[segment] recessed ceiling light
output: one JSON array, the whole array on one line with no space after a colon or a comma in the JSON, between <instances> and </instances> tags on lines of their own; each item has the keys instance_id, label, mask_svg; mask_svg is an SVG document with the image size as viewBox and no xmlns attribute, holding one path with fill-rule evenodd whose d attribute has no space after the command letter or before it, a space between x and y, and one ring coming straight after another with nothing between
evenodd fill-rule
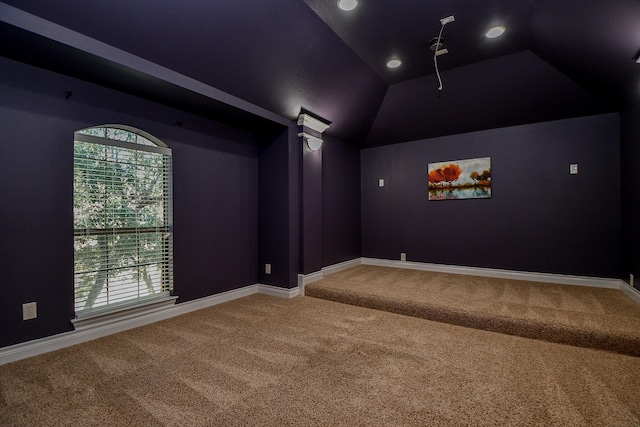
<instances>
[{"instance_id":1,"label":"recessed ceiling light","mask_svg":"<svg viewBox=\"0 0 640 427\"><path fill-rule=\"evenodd\" d=\"M387 67L391 69L394 69L399 67L402 65L402 61L398 59L390 59L386 64Z\"/></svg>"},{"instance_id":2,"label":"recessed ceiling light","mask_svg":"<svg viewBox=\"0 0 640 427\"><path fill-rule=\"evenodd\" d=\"M356 8L358 4L358 0L338 0L338 7L342 10L346 11L350 11Z\"/></svg>"},{"instance_id":3,"label":"recessed ceiling light","mask_svg":"<svg viewBox=\"0 0 640 427\"><path fill-rule=\"evenodd\" d=\"M503 26L495 26L487 31L486 36L488 38L496 38L502 35L506 30L507 29Z\"/></svg>"}]
</instances>

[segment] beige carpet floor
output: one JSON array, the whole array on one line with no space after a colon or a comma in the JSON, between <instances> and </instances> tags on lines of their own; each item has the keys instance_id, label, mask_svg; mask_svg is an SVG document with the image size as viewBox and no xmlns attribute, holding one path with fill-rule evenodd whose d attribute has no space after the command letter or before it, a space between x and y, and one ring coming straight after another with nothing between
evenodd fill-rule
<instances>
[{"instance_id":1,"label":"beige carpet floor","mask_svg":"<svg viewBox=\"0 0 640 427\"><path fill-rule=\"evenodd\" d=\"M579 286L575 286L440 273L385 267L362 265L327 276L322 280L306 285L305 295L366 307L384 310L462 326L561 343L616 352L640 357L640 305L618 290Z\"/></svg>"},{"instance_id":2,"label":"beige carpet floor","mask_svg":"<svg viewBox=\"0 0 640 427\"><path fill-rule=\"evenodd\" d=\"M0 366L0 426L493 426L640 426L640 358L473 329L308 297L287 300L259 294L40 356Z\"/></svg>"}]
</instances>

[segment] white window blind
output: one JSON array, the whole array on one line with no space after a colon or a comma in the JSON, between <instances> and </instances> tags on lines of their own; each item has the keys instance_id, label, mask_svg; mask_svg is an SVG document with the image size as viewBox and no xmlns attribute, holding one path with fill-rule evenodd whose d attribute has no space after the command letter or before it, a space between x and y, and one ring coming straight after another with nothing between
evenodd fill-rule
<instances>
[{"instance_id":1,"label":"white window blind","mask_svg":"<svg viewBox=\"0 0 640 427\"><path fill-rule=\"evenodd\" d=\"M76 316L80 316L168 295L173 286L172 200L171 150L159 141L153 142L154 138L125 127L97 127L76 132L74 144L74 279Z\"/></svg>"}]
</instances>

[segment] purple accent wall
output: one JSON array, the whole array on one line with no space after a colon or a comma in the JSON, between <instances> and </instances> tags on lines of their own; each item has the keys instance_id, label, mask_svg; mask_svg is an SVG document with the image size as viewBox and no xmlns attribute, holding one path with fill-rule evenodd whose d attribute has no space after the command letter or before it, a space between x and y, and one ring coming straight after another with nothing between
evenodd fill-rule
<instances>
[{"instance_id":1,"label":"purple accent wall","mask_svg":"<svg viewBox=\"0 0 640 427\"><path fill-rule=\"evenodd\" d=\"M387 87L383 80L350 48L302 1L271 0L267 3L250 0L237 0L230 2L186 2L159 6L154 0L138 0L134 3L110 0L94 0L90 2L76 2L65 8L45 2L16 1L10 2L20 9L190 77L283 117L294 118L302 106L331 121L333 133L344 138L362 138L374 118ZM110 55L103 47L91 44L97 55ZM83 69L89 65L83 57L82 67L71 67L73 73L83 73ZM54 28L50 30L56 40L61 38L60 29ZM92 19L96 16L109 16L108 20ZM132 78L124 72L125 83ZM14 50L9 47L0 46L0 50ZM24 44L24 35L17 38ZM22 17L20 24L30 19ZM16 52L21 57L29 56ZM70 67L60 64L65 70Z\"/></svg>"},{"instance_id":2,"label":"purple accent wall","mask_svg":"<svg viewBox=\"0 0 640 427\"><path fill-rule=\"evenodd\" d=\"M408 261L602 277L620 277L620 127L618 114L604 115L489 130L362 150L362 230L363 256L399 260L401 252L406 252ZM471 158L492 157L492 199L428 201L427 180L427 163ZM570 163L579 163L579 175L569 175ZM378 187L379 178L385 179L385 187Z\"/></svg>"},{"instance_id":3,"label":"purple accent wall","mask_svg":"<svg viewBox=\"0 0 640 427\"><path fill-rule=\"evenodd\" d=\"M179 296L178 303L257 283L258 229L257 217L258 205L258 188L257 184L258 168L257 148L251 144L232 144L223 140L218 141L215 136L184 131L175 139L163 139L173 149L174 175L174 268L175 294ZM198 140L202 145L192 146Z\"/></svg>"},{"instance_id":4,"label":"purple accent wall","mask_svg":"<svg viewBox=\"0 0 640 427\"><path fill-rule=\"evenodd\" d=\"M640 220L640 192L638 186L640 182L640 101L635 107L621 114L621 133L622 193L622 227L623 265L622 278L629 281L629 274L634 274L636 288L640 289Z\"/></svg>"},{"instance_id":5,"label":"purple accent wall","mask_svg":"<svg viewBox=\"0 0 640 427\"><path fill-rule=\"evenodd\" d=\"M325 134L322 149L323 153L322 188L322 246L323 250L322 259L323 266L328 266L361 257L361 243L360 186L360 149Z\"/></svg>"},{"instance_id":6,"label":"purple accent wall","mask_svg":"<svg viewBox=\"0 0 640 427\"><path fill-rule=\"evenodd\" d=\"M392 85L388 90L365 143L366 147L452 135L489 129L611 112L612 108L530 51L525 51L442 72L443 90L438 92L438 80L434 74Z\"/></svg>"},{"instance_id":7,"label":"purple accent wall","mask_svg":"<svg viewBox=\"0 0 640 427\"><path fill-rule=\"evenodd\" d=\"M289 268L289 287L293 287L298 285L298 275L300 271L301 253L299 252L302 231L300 226L301 206L301 165L300 161L302 150L302 145L296 131L294 132L290 131L288 136L289 144L288 157L289 155L289 184L288 188L289 192L289 205L288 209L290 221L289 222L289 247L290 251Z\"/></svg>"},{"instance_id":8,"label":"purple accent wall","mask_svg":"<svg viewBox=\"0 0 640 427\"><path fill-rule=\"evenodd\" d=\"M0 260L0 289L4 297L0 300L0 347L70 330L70 320L73 316L73 226L72 220L73 132L74 124L65 119L72 107L63 98L53 99L51 93L33 94L30 90L38 90L42 84L28 68L7 67L7 61L1 60L0 87L0 180ZM38 301L38 319L22 322L22 303ZM14 87L7 84L13 79L20 79L21 83L31 81L33 86Z\"/></svg>"},{"instance_id":9,"label":"purple accent wall","mask_svg":"<svg viewBox=\"0 0 640 427\"><path fill-rule=\"evenodd\" d=\"M253 133L77 80L5 59L0 59L0 124L3 133L0 142L0 262L2 299L0 305L0 347L72 330L70 320L73 316L73 215L72 208L73 132L79 129L106 123L121 123L142 129L161 139L173 149L174 167L175 291L181 302L256 283L258 279L258 218L259 166L280 168L280 158L272 165L270 159L261 156ZM32 301L38 302L38 319L22 321L21 304ZM281 143L283 136L273 133L276 145ZM286 135L282 157L288 159ZM72 91L71 99L65 100L65 91ZM277 233L286 233L286 229L277 228ZM177 120L184 126L175 127Z\"/></svg>"},{"instance_id":10,"label":"purple accent wall","mask_svg":"<svg viewBox=\"0 0 640 427\"><path fill-rule=\"evenodd\" d=\"M292 246L290 239L290 223L291 223L289 182L291 173L290 162L290 145L288 128L280 130L276 135L267 135L260 144L259 167L259 214L258 218L259 232L259 257L258 278L260 283L290 288L297 285L296 275L291 276L290 272L291 260L297 250L297 245ZM265 274L265 267L266 263L271 264L271 274ZM297 215L294 222L297 226ZM299 271L296 264L295 272Z\"/></svg>"}]
</instances>

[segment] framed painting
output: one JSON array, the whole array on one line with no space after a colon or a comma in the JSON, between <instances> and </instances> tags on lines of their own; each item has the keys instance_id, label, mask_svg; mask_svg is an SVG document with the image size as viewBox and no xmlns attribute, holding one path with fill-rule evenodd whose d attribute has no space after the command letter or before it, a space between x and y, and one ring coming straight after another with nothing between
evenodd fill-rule
<instances>
[{"instance_id":1,"label":"framed painting","mask_svg":"<svg viewBox=\"0 0 640 427\"><path fill-rule=\"evenodd\" d=\"M473 199L474 198L491 198L491 161L490 157L479 158L435 163L428 163L428 178L429 200Z\"/></svg>"}]
</instances>

